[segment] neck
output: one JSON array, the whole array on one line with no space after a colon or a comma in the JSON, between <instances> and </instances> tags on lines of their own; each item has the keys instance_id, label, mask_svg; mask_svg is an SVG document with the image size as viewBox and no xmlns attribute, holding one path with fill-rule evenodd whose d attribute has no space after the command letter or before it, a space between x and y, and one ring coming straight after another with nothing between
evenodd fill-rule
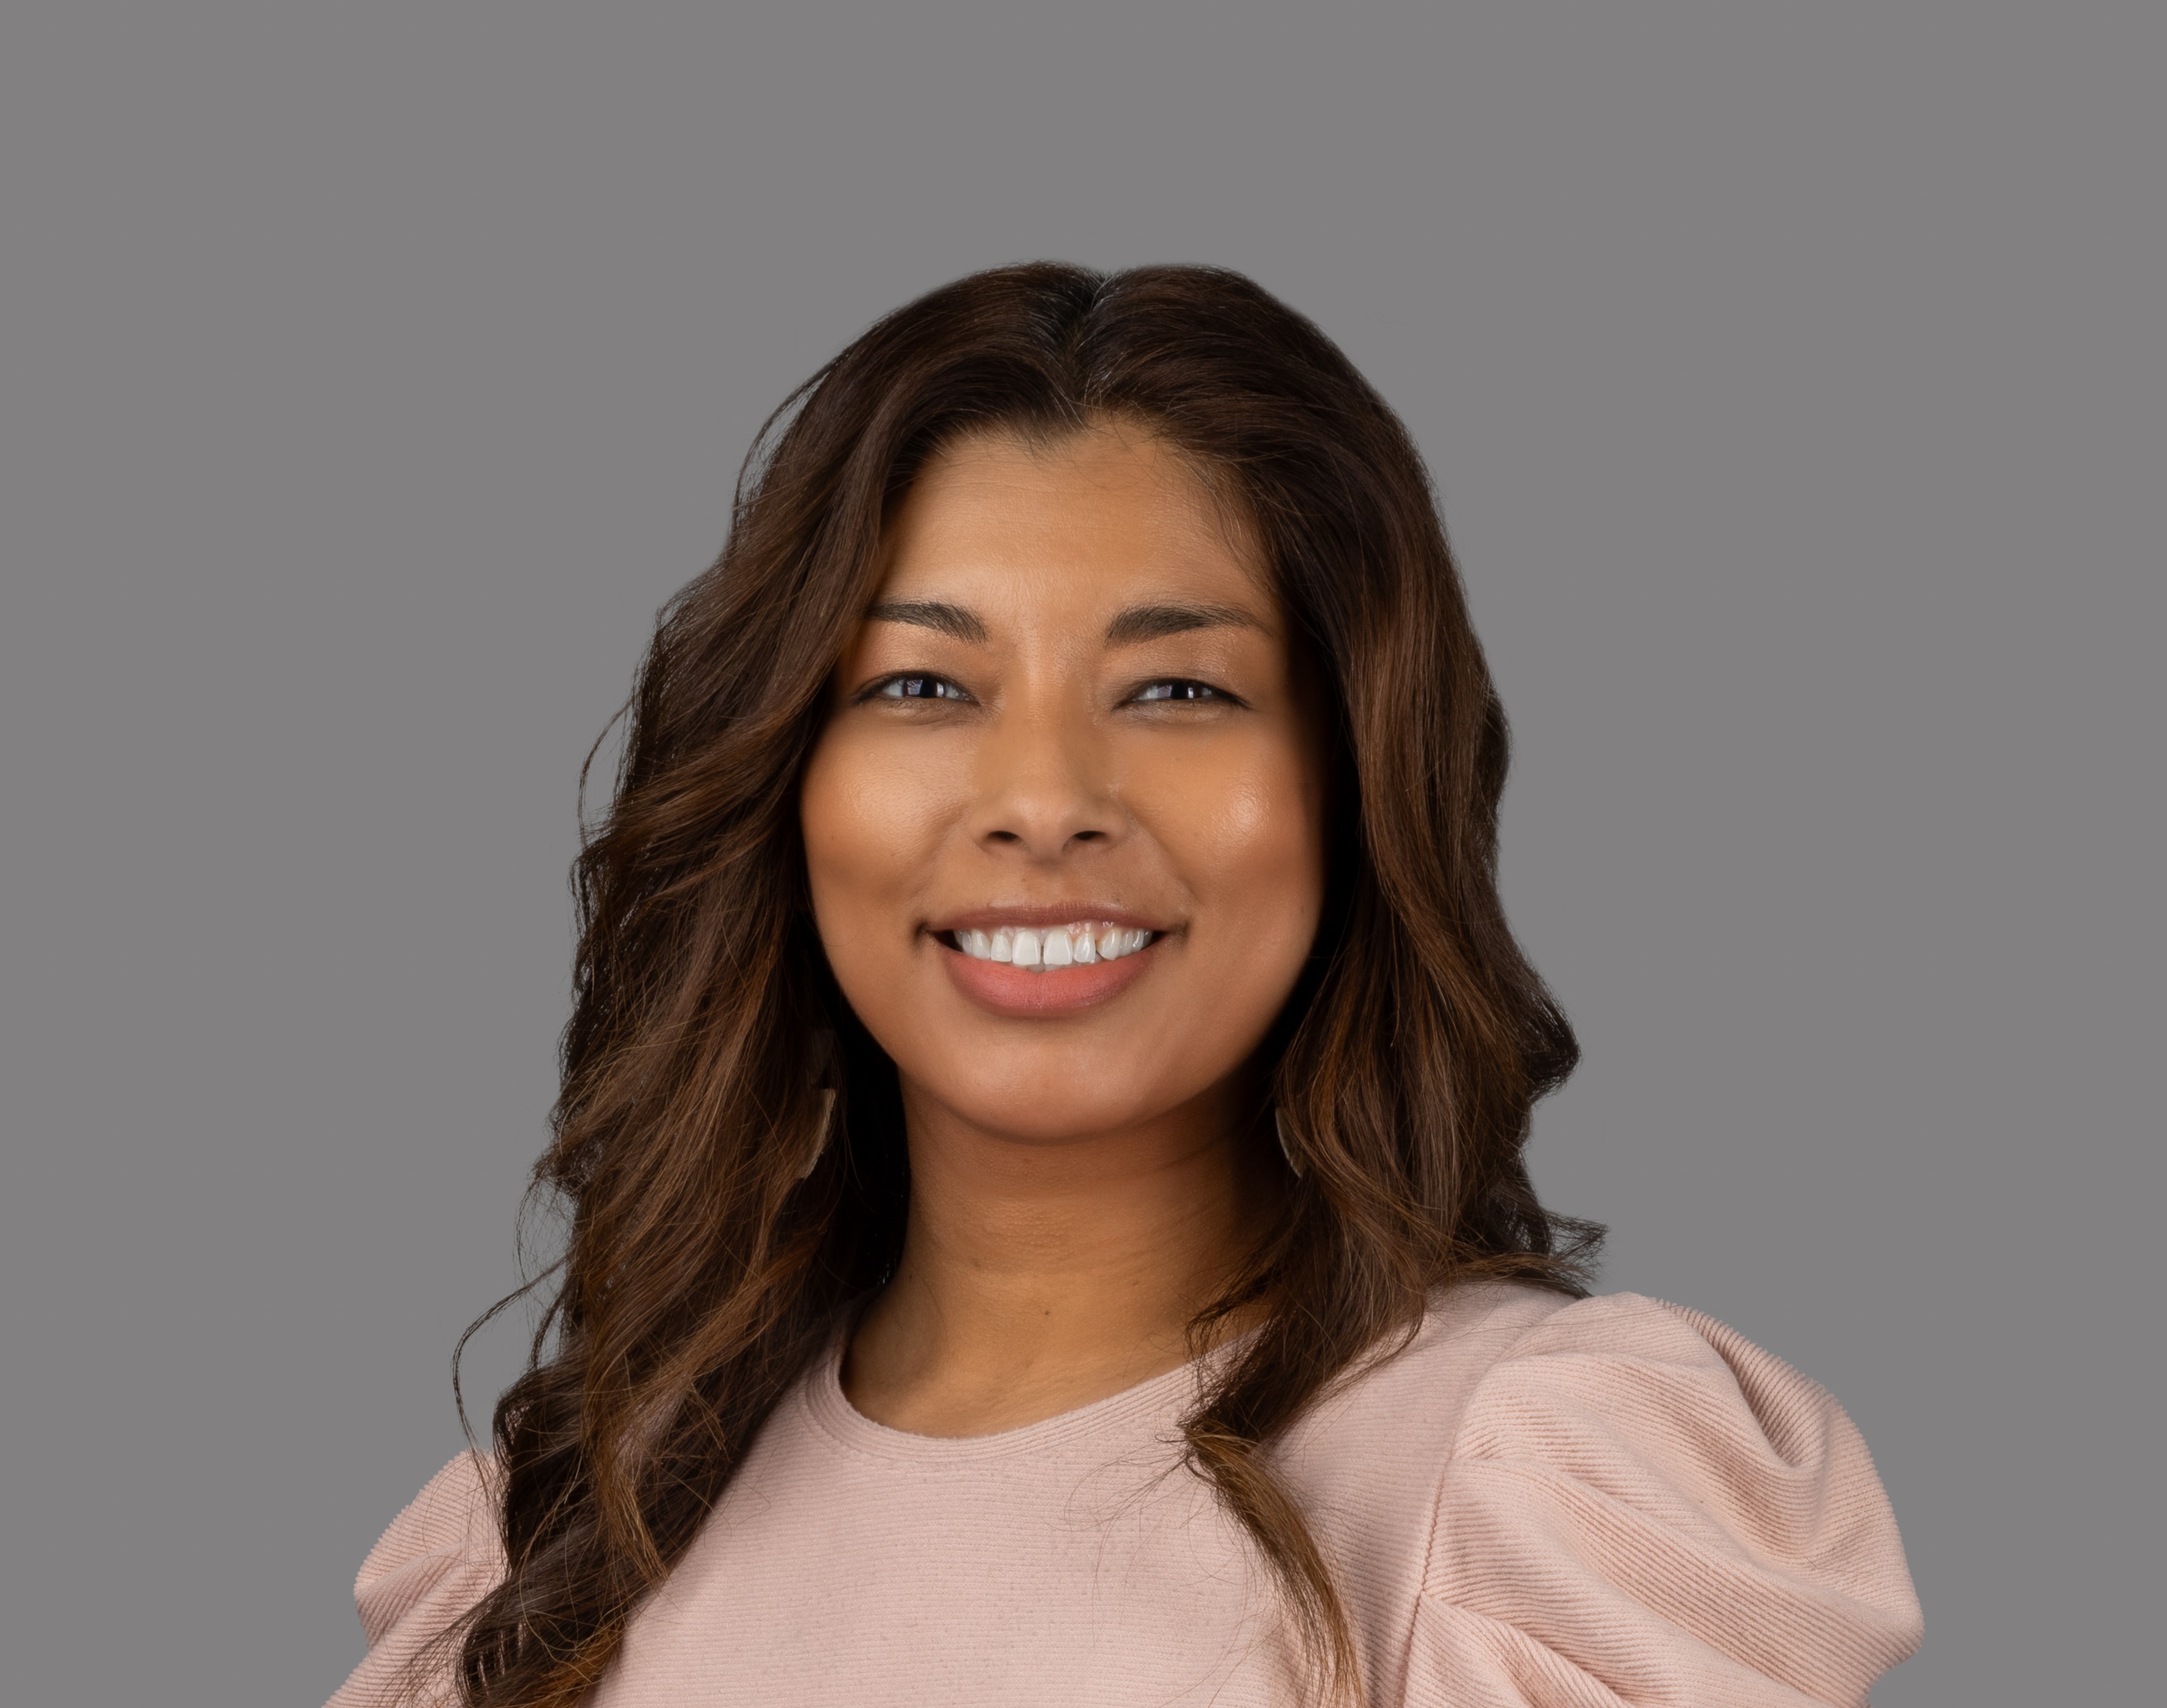
<instances>
[{"instance_id":1,"label":"neck","mask_svg":"<svg viewBox=\"0 0 2167 1708\"><path fill-rule=\"evenodd\" d=\"M1120 1391L1188 1360L1188 1324L1238 1267L1277 1182L1259 1163L1240 1100L1224 1087L1138 1128L1056 1143L1022 1140L975 1127L904 1086L913 1182L904 1249L894 1277L862 1317L846 1356L842 1381L854 1407L877 1421L921 1434L964 1436L1020 1426Z\"/></svg>"}]
</instances>

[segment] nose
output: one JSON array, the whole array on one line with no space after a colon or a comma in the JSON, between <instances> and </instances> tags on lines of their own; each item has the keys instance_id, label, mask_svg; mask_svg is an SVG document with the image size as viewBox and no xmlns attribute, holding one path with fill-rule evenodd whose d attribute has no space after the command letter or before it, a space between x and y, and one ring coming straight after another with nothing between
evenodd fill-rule
<instances>
[{"instance_id":1,"label":"nose","mask_svg":"<svg viewBox=\"0 0 2167 1708\"><path fill-rule=\"evenodd\" d=\"M1019 854L1034 862L1052 862L1120 843L1127 822L1112 787L1105 743L1083 721L1049 706L1029 711L1015 709L999 717L978 752L971 830L977 844L990 852Z\"/></svg>"}]
</instances>

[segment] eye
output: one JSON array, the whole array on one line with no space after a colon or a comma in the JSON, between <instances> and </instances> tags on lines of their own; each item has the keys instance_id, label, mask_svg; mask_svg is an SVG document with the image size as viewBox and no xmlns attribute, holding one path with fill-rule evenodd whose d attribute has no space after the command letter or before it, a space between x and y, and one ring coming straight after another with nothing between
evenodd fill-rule
<instances>
[{"instance_id":1,"label":"eye","mask_svg":"<svg viewBox=\"0 0 2167 1708\"><path fill-rule=\"evenodd\" d=\"M1143 702L1189 702L1224 701L1231 698L1220 690L1203 682L1185 679L1173 679L1147 684L1132 696L1135 701Z\"/></svg>"},{"instance_id":2,"label":"eye","mask_svg":"<svg viewBox=\"0 0 2167 1708\"><path fill-rule=\"evenodd\" d=\"M895 701L967 701L971 696L958 685L950 679L929 674L905 674L887 678L875 685L865 697Z\"/></svg>"}]
</instances>

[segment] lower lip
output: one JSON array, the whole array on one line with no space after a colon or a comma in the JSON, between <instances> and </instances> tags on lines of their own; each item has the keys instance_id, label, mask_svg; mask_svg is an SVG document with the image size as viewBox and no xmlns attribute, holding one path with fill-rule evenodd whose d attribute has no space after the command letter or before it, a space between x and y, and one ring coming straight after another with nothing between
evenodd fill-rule
<instances>
[{"instance_id":1,"label":"lower lip","mask_svg":"<svg viewBox=\"0 0 2167 1708\"><path fill-rule=\"evenodd\" d=\"M1156 936L1145 948L1115 960L1045 970L1020 970L1011 964L976 959L933 939L954 981L964 995L981 1007L1000 1015L1016 1017L1051 1017L1074 1013L1100 1005L1122 992L1143 974L1163 938Z\"/></svg>"}]
</instances>

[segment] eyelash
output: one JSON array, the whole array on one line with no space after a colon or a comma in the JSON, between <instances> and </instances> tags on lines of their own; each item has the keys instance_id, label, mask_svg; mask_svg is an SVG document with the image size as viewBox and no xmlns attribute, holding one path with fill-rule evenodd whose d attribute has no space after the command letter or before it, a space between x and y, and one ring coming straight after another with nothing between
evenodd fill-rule
<instances>
[{"instance_id":1,"label":"eyelash","mask_svg":"<svg viewBox=\"0 0 2167 1708\"><path fill-rule=\"evenodd\" d=\"M925 672L911 672L889 676L871 685L861 697L863 701L882 700L900 703L969 702L970 695L950 679ZM1128 704L1174 704L1241 703L1222 689L1194 679L1170 678L1152 680L1129 696Z\"/></svg>"},{"instance_id":2,"label":"eyelash","mask_svg":"<svg viewBox=\"0 0 2167 1708\"><path fill-rule=\"evenodd\" d=\"M1191 679L1163 679L1144 685L1144 688L1130 697L1133 703L1205 703L1229 701L1232 698L1223 690L1205 683ZM1157 692L1161 689L1173 690L1194 690L1188 692Z\"/></svg>"},{"instance_id":3,"label":"eyelash","mask_svg":"<svg viewBox=\"0 0 2167 1708\"><path fill-rule=\"evenodd\" d=\"M968 701L969 696L950 679L923 672L902 674L882 679L869 687L862 699L885 699L896 701ZM951 692L904 692L912 686L954 690Z\"/></svg>"}]
</instances>

